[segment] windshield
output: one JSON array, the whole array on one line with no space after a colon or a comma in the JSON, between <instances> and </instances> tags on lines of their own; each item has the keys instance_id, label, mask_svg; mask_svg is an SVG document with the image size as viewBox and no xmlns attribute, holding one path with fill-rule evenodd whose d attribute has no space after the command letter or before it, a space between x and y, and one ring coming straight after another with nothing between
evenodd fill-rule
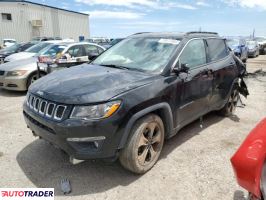
<instances>
[{"instance_id":1,"label":"windshield","mask_svg":"<svg viewBox=\"0 0 266 200\"><path fill-rule=\"evenodd\" d=\"M235 39L231 40L227 40L227 43L229 47L238 46L239 44L239 40Z\"/></svg>"},{"instance_id":2,"label":"windshield","mask_svg":"<svg viewBox=\"0 0 266 200\"><path fill-rule=\"evenodd\" d=\"M20 44L14 44L14 45L7 47L4 49L3 48L4 52L12 53L16 51L17 51L17 49L22 45Z\"/></svg>"},{"instance_id":3,"label":"windshield","mask_svg":"<svg viewBox=\"0 0 266 200\"><path fill-rule=\"evenodd\" d=\"M175 39L151 38L146 37L144 38L131 38L123 40L119 43L103 53L93 62L93 64L102 65L112 65L124 67L129 69L136 70L151 72L161 72L168 63L170 58L177 47L180 41Z\"/></svg>"},{"instance_id":4,"label":"windshield","mask_svg":"<svg viewBox=\"0 0 266 200\"><path fill-rule=\"evenodd\" d=\"M66 45L57 45L51 44L53 45L50 45L45 48L38 53L37 56L45 56L54 57L58 54L63 52L62 51L66 48Z\"/></svg>"},{"instance_id":5,"label":"windshield","mask_svg":"<svg viewBox=\"0 0 266 200\"><path fill-rule=\"evenodd\" d=\"M110 42L111 47L112 46L123 40L121 37L121 39L119 38L120 39L115 39Z\"/></svg>"},{"instance_id":6,"label":"windshield","mask_svg":"<svg viewBox=\"0 0 266 200\"><path fill-rule=\"evenodd\" d=\"M247 45L250 46L255 46L256 44L256 42L254 41L247 41Z\"/></svg>"},{"instance_id":7,"label":"windshield","mask_svg":"<svg viewBox=\"0 0 266 200\"><path fill-rule=\"evenodd\" d=\"M41 50L50 45L52 44L50 43L49 43L45 42L47 43L43 42L41 43L39 43L27 49L25 52L36 53L40 52Z\"/></svg>"}]
</instances>

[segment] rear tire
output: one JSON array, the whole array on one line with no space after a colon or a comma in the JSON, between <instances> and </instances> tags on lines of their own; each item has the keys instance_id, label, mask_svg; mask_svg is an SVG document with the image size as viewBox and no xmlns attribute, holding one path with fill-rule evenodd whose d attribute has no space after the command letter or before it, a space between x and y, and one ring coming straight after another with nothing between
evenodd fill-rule
<instances>
[{"instance_id":1,"label":"rear tire","mask_svg":"<svg viewBox=\"0 0 266 200\"><path fill-rule=\"evenodd\" d=\"M237 104L237 103L239 99L239 93L237 85L234 85L230 95L228 101L225 105L225 106L218 112L222 115L227 117L233 115L235 111Z\"/></svg>"},{"instance_id":2,"label":"rear tire","mask_svg":"<svg viewBox=\"0 0 266 200\"><path fill-rule=\"evenodd\" d=\"M146 172L152 168L158 160L163 146L164 140L164 126L162 121L160 117L154 114L150 114L138 120L133 127L130 134L131 136L128 141L124 149L121 150L119 157L120 162L123 167L137 174L142 174Z\"/></svg>"}]
</instances>

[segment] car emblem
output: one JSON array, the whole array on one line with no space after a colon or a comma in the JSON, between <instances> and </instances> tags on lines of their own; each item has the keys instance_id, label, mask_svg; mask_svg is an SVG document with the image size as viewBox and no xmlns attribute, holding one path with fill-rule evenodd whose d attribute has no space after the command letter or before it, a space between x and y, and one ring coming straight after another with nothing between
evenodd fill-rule
<instances>
[{"instance_id":1,"label":"car emblem","mask_svg":"<svg viewBox=\"0 0 266 200\"><path fill-rule=\"evenodd\" d=\"M44 92L42 91L37 91L37 95L38 94L42 96L44 95Z\"/></svg>"}]
</instances>

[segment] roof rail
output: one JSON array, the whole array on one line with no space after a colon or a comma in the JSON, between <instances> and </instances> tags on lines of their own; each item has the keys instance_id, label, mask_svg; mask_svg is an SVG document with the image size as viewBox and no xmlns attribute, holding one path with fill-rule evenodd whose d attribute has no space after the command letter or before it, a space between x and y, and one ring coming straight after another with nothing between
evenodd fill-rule
<instances>
[{"instance_id":1,"label":"roof rail","mask_svg":"<svg viewBox=\"0 0 266 200\"><path fill-rule=\"evenodd\" d=\"M135 35L147 33L152 33L150 32L138 32L131 35Z\"/></svg>"},{"instance_id":2,"label":"roof rail","mask_svg":"<svg viewBox=\"0 0 266 200\"><path fill-rule=\"evenodd\" d=\"M218 33L216 32L205 32L197 31L193 31L191 32L187 32L186 35L197 34L207 34L218 35Z\"/></svg>"}]
</instances>

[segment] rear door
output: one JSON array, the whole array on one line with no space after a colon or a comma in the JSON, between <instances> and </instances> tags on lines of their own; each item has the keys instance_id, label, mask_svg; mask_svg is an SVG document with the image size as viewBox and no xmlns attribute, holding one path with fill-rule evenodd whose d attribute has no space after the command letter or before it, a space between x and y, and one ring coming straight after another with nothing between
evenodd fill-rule
<instances>
[{"instance_id":1,"label":"rear door","mask_svg":"<svg viewBox=\"0 0 266 200\"><path fill-rule=\"evenodd\" d=\"M187 65L189 68L189 72L183 78L183 82L181 99L181 103L178 109L178 115L179 113L178 120L180 124L185 124L194 120L200 116L208 112L208 104L210 96L212 92L212 84L213 78L209 71L207 64L206 46L206 42L202 39L193 39L186 45L179 58L179 65Z\"/></svg>"},{"instance_id":2,"label":"rear door","mask_svg":"<svg viewBox=\"0 0 266 200\"><path fill-rule=\"evenodd\" d=\"M208 55L208 63L209 67L213 72L212 95L209 101L210 109L220 108L220 107L224 105L227 96L230 90L230 88L236 76L236 73L235 62L231 55L227 46L225 40L217 38L209 38L211 39L207 39Z\"/></svg>"}]
</instances>

